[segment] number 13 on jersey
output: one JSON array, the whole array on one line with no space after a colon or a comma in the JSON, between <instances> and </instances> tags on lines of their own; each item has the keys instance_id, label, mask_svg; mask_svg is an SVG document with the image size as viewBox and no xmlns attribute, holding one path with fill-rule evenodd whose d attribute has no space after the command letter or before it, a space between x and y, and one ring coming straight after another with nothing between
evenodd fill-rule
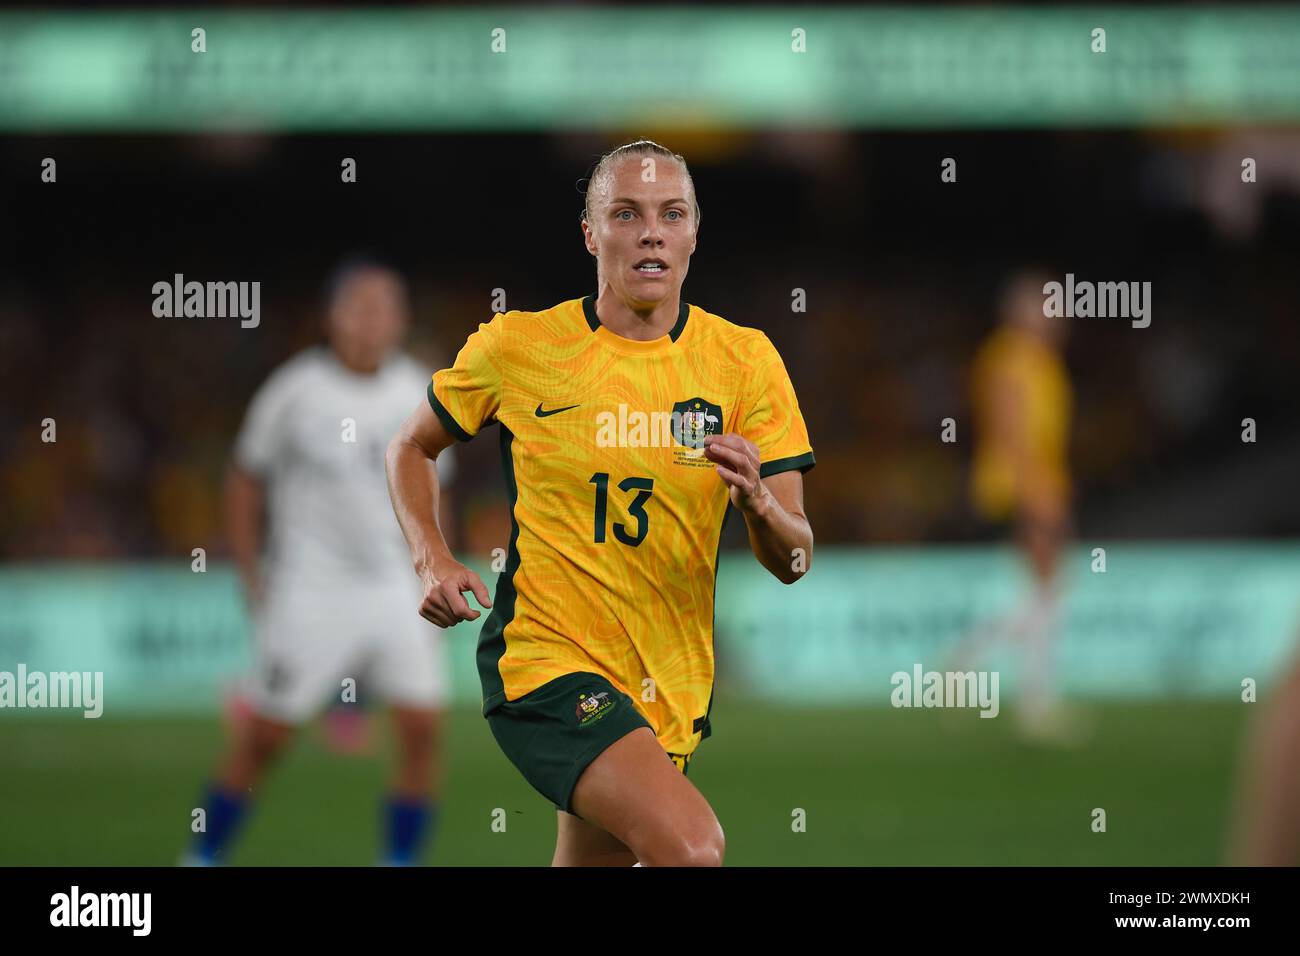
<instances>
[{"instance_id":1,"label":"number 13 on jersey","mask_svg":"<svg viewBox=\"0 0 1300 956\"><path fill-rule=\"evenodd\" d=\"M653 479L641 477L628 477L619 482L618 487L623 492L637 491L636 496L628 506L628 515L636 519L636 534L629 534L624 523L614 522L613 527L614 537L623 544L634 547L641 545L648 532L648 516L644 507L653 492ZM606 537L609 473L595 473L589 481L596 485L594 516L594 543L605 543Z\"/></svg>"}]
</instances>

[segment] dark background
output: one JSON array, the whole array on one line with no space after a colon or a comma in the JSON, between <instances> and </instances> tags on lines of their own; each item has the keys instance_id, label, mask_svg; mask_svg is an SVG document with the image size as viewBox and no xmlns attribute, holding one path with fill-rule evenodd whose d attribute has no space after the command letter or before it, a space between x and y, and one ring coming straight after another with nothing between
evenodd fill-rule
<instances>
[{"instance_id":1,"label":"dark background","mask_svg":"<svg viewBox=\"0 0 1300 956\"><path fill-rule=\"evenodd\" d=\"M1151 281L1151 327L1135 330L1126 319L1074 319L1066 354L1077 396L1072 451L1081 531L1117 537L1267 537L1299 533L1300 425L1293 393L1300 352L1296 307L1300 197L1239 179L1239 157L1261 142L1270 156L1300 156L1290 133L1149 134L1103 131L862 134L790 130L764 134L658 135L690 160L704 215L685 298L735 322L764 329L777 345L793 378L819 462L808 478L808 510L820 543L958 541L980 536L964 491L970 450L969 359L994 322L997 290L1012 270L1031 265L1093 281ZM433 367L448 363L468 333L490 316L493 289L504 289L509 308L540 309L594 290L594 267L578 231L583 176L617 135L36 137L0 141L0 357L4 399L0 412L0 558L19 559L183 555L200 539L222 551L219 491L223 465L249 396L275 365L319 337L323 284L336 262L359 249L391 259L413 281L413 349ZM262 282L262 325L242 330L237 319L154 318L152 286L179 271L188 279ZM490 552L505 517L496 448L479 441L465 448L458 486L469 545ZM1241 418L1257 419L1260 444L1241 442ZM40 420L57 420L58 445L41 445ZM958 420L957 444L939 442L941 419ZM358 160L358 183L340 182L342 157ZM940 183L939 162L957 158L958 182ZM39 182L43 157L57 159L58 183ZM791 289L806 290L807 313L791 312ZM1278 182L1262 158L1260 179Z\"/></svg>"}]
</instances>

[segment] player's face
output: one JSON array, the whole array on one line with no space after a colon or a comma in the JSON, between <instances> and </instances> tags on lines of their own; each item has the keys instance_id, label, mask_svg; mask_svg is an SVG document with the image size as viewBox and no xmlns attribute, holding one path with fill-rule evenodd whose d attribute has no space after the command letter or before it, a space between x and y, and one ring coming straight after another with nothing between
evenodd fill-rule
<instances>
[{"instance_id":1,"label":"player's face","mask_svg":"<svg viewBox=\"0 0 1300 956\"><path fill-rule=\"evenodd\" d=\"M1007 320L1054 346L1062 345L1066 336L1065 317L1048 317L1044 312L1045 295L1042 284L1049 279L1032 276L1017 282L1007 296L1004 305Z\"/></svg>"},{"instance_id":2,"label":"player's face","mask_svg":"<svg viewBox=\"0 0 1300 956\"><path fill-rule=\"evenodd\" d=\"M330 342L342 362L348 367L361 372L373 372L400 343L405 333L408 321L408 307L404 288L399 279L388 271L376 269L362 272L349 280L336 296L331 308L328 326Z\"/></svg>"},{"instance_id":3,"label":"player's face","mask_svg":"<svg viewBox=\"0 0 1300 956\"><path fill-rule=\"evenodd\" d=\"M591 220L582 224L588 252L598 257L601 277L633 309L649 308L679 295L696 245L697 225L691 184L680 164L670 158L630 156L615 163L605 175L592 184ZM653 165L645 164L644 159L654 159Z\"/></svg>"}]
</instances>

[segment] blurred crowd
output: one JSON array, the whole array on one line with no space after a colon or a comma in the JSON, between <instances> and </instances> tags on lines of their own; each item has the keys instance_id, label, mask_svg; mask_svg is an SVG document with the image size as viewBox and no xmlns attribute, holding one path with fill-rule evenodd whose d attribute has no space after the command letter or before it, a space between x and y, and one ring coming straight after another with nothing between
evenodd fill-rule
<instances>
[{"instance_id":1,"label":"blurred crowd","mask_svg":"<svg viewBox=\"0 0 1300 956\"><path fill-rule=\"evenodd\" d=\"M819 464L806 478L807 507L819 544L964 541L984 533L969 511L970 358L994 325L997 291L1008 275L1028 266L1099 281L1151 281L1154 321L1141 330L1120 319L1073 319L1065 352L1076 398L1071 457L1080 527L1114 534L1267 536L1300 532L1293 494L1300 436L1292 385L1300 360L1297 324L1300 147L1291 133L1182 136L1105 133L680 134L640 130L683 152L692 164L704 217L687 289L687 301L768 333L782 354L797 390ZM509 308L539 309L594 290L594 267L579 241L580 176L618 136L564 136L285 138L74 137L10 139L0 151L6 218L0 237L0 559L9 560L187 557L194 546L224 554L220 493L223 469L250 395L277 363L321 338L322 285L335 261L358 250L388 258L410 277L415 310L411 351L432 369L448 363L502 290ZM495 439L464 446L455 489L463 546L485 556L509 534ZM237 319L158 319L151 314L152 284L180 273L199 280L262 280L262 323L242 330ZM46 154L61 158L57 187L18 173ZM1262 155L1258 183L1240 183L1240 155ZM358 156L358 184L338 182L339 156ZM957 183L940 183L940 159L957 158ZM1245 417L1257 420L1257 442L1240 440ZM944 418L956 421L956 442L940 441ZM791 309L802 289L807 310Z\"/></svg>"}]
</instances>

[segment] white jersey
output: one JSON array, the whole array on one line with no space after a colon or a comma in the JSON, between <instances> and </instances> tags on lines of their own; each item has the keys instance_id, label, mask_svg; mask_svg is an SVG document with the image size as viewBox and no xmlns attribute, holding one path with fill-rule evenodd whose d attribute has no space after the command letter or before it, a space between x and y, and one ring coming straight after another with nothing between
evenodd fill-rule
<instances>
[{"instance_id":1,"label":"white jersey","mask_svg":"<svg viewBox=\"0 0 1300 956\"><path fill-rule=\"evenodd\" d=\"M372 375L359 374L347 369L327 346L305 350L276 369L253 397L235 447L236 464L262 480L267 488L268 535L267 580L281 586L338 587L414 578L410 556L392 508L385 477L385 449L399 427L424 398L431 375L409 356L398 352ZM438 455L437 468L440 484L452 480L450 448Z\"/></svg>"}]
</instances>

